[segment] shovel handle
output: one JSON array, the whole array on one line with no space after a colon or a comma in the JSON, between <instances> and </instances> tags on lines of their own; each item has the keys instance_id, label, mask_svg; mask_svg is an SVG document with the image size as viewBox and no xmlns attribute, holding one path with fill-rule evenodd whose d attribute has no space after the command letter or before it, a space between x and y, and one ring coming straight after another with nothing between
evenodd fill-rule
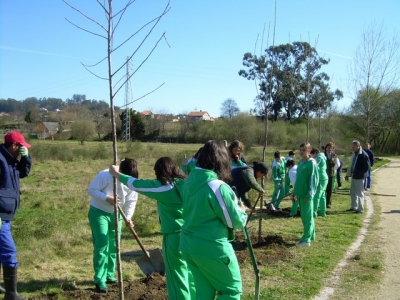
<instances>
[{"instance_id":1,"label":"shovel handle","mask_svg":"<svg viewBox=\"0 0 400 300\"><path fill-rule=\"evenodd\" d=\"M132 227L129 227L134 236L140 247L147 257L150 258L149 254L144 247L144 246L139 238L139 237L136 232ZM126 216L124 212L120 206L121 205L117 205L118 207L118 209L122 216L125 222L128 223L129 221Z\"/></svg>"},{"instance_id":2,"label":"shovel handle","mask_svg":"<svg viewBox=\"0 0 400 300\"><path fill-rule=\"evenodd\" d=\"M259 195L258 198L257 198L255 203L251 211L250 210L250 214L249 214L245 225L246 227L253 213L256 208L256 206L258 202L262 197L263 196Z\"/></svg>"}]
</instances>

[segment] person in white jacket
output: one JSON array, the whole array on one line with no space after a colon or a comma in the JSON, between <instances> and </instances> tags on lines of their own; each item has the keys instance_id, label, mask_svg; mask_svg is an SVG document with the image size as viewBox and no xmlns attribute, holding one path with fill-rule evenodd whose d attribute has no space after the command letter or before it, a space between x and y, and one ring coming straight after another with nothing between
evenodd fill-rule
<instances>
[{"instance_id":1,"label":"person in white jacket","mask_svg":"<svg viewBox=\"0 0 400 300\"><path fill-rule=\"evenodd\" d=\"M113 190L113 177L107 168L99 172L93 180L88 188L87 192L91 197L90 208L88 214L88 218L92 233L92 241L94 249L93 254L93 259L95 291L99 293L108 293L107 284L112 284L118 282L115 276L116 262L116 256L115 233L114 204L115 202ZM117 200L119 204L123 209L129 221L126 225L133 228L132 219L138 198L137 192L131 190L118 181L117 184ZM137 162L134 159L126 158L121 161L119 168L121 173L138 178ZM122 220L119 216L119 231L121 234Z\"/></svg>"}]
</instances>

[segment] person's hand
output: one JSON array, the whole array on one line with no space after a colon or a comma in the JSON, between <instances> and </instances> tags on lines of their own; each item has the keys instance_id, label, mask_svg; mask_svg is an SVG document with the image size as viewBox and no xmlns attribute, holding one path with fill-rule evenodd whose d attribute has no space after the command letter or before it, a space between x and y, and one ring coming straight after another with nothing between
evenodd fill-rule
<instances>
[{"instance_id":1,"label":"person's hand","mask_svg":"<svg viewBox=\"0 0 400 300\"><path fill-rule=\"evenodd\" d=\"M133 228L134 226L133 222L131 221L133 220L128 220L128 222L126 222L126 226L130 228Z\"/></svg>"},{"instance_id":2,"label":"person's hand","mask_svg":"<svg viewBox=\"0 0 400 300\"><path fill-rule=\"evenodd\" d=\"M106 201L109 205L113 205L115 204L115 200L113 196L107 196ZM118 198L117 197L117 201L118 205L120 203L120 199Z\"/></svg>"},{"instance_id":3,"label":"person's hand","mask_svg":"<svg viewBox=\"0 0 400 300\"><path fill-rule=\"evenodd\" d=\"M260 191L262 192L259 192L259 197L262 197L264 195L264 191Z\"/></svg>"},{"instance_id":4,"label":"person's hand","mask_svg":"<svg viewBox=\"0 0 400 300\"><path fill-rule=\"evenodd\" d=\"M110 165L109 170L109 172L112 176L117 178L119 175L119 166L115 165Z\"/></svg>"},{"instance_id":5,"label":"person's hand","mask_svg":"<svg viewBox=\"0 0 400 300\"><path fill-rule=\"evenodd\" d=\"M278 189L282 189L282 184L280 182L278 185Z\"/></svg>"},{"instance_id":6,"label":"person's hand","mask_svg":"<svg viewBox=\"0 0 400 300\"><path fill-rule=\"evenodd\" d=\"M239 155L235 155L234 159L236 162L239 161L240 158Z\"/></svg>"},{"instance_id":7,"label":"person's hand","mask_svg":"<svg viewBox=\"0 0 400 300\"><path fill-rule=\"evenodd\" d=\"M21 146L19 149L19 153L21 156L22 157L27 157L28 155L28 150L25 146Z\"/></svg>"}]
</instances>

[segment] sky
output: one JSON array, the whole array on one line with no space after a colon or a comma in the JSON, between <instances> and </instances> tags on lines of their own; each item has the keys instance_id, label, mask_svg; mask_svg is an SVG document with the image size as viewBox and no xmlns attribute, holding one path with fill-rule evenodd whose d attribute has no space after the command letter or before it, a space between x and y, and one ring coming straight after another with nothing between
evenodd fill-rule
<instances>
[{"instance_id":1,"label":"sky","mask_svg":"<svg viewBox=\"0 0 400 300\"><path fill-rule=\"evenodd\" d=\"M112 53L112 72L116 72L113 82L114 92L120 88L114 99L114 106L122 106L129 101L129 107L137 111L150 110L154 113L166 113L179 114L197 110L207 111L212 118L220 116L222 102L229 98L234 99L240 110L246 112L255 107L253 100L257 94L255 83L238 75L239 70L245 69L242 64L243 56L247 51L259 55L269 46L302 41L308 42L317 49L319 55L330 60L329 64L320 69L330 75L331 90L339 89L344 92L344 98L335 104L341 110L351 104L351 92L347 88L348 69L356 50L361 44L362 32L372 24L383 24L389 34L399 31L400 0L302 0L170 0L170 8L140 47L139 46L150 29L149 25ZM0 99L24 100L29 97L44 98L60 98L64 101L76 94L86 94L86 99L110 101L108 82L104 80L108 75L107 60L97 64L107 56L106 26L107 22L105 16L96 0L67 0L74 9L60 0L0 0ZM115 31L113 44L115 48L150 21L162 14L169 1L163 0L136 0L122 17ZM123 0L113 0L113 12L118 12L127 1ZM123 83L127 73L133 74L128 87ZM134 53L128 70L122 64ZM82 64L95 66L86 70ZM275 36L272 30L275 22ZM165 39L160 39L165 33Z\"/></svg>"}]
</instances>

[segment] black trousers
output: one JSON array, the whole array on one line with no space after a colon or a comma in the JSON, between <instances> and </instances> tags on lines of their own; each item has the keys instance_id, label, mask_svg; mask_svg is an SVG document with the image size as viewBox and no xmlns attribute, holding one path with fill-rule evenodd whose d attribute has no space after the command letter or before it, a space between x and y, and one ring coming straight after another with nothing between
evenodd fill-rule
<instances>
[{"instance_id":1,"label":"black trousers","mask_svg":"<svg viewBox=\"0 0 400 300\"><path fill-rule=\"evenodd\" d=\"M326 190L326 203L327 207L330 206L331 206L331 201L332 191L333 187L334 177L328 177L328 184Z\"/></svg>"}]
</instances>

